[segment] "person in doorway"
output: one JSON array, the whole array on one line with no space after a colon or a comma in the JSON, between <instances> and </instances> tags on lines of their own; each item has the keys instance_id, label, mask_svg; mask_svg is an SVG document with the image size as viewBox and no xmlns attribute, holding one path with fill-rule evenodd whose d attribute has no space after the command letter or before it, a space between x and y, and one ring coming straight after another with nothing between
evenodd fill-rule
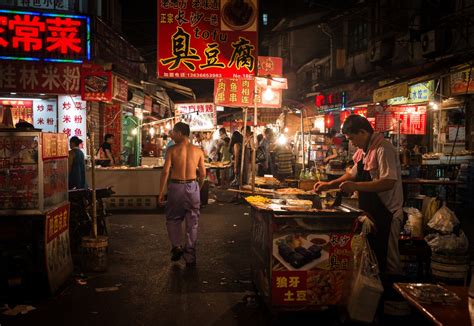
<instances>
[{"instance_id":1,"label":"person in doorway","mask_svg":"<svg viewBox=\"0 0 474 326\"><path fill-rule=\"evenodd\" d=\"M221 147L220 152L221 162L230 162L231 160L231 154L229 150L230 148L230 139L231 138L228 137L224 138L224 145ZM229 181L229 170L227 169L222 169L220 172L220 184L222 188L224 188L228 187Z\"/></svg>"},{"instance_id":2,"label":"person in doorway","mask_svg":"<svg viewBox=\"0 0 474 326\"><path fill-rule=\"evenodd\" d=\"M276 165L277 175L278 179L282 181L290 177L293 173L293 154L288 144L280 144L276 149Z\"/></svg>"},{"instance_id":3,"label":"person in doorway","mask_svg":"<svg viewBox=\"0 0 474 326\"><path fill-rule=\"evenodd\" d=\"M160 182L159 204L163 203L165 189L170 176L170 182L168 186L168 192L167 201L165 209L166 217L166 224L170 241L172 246L171 255L171 261L178 261L183 257L188 267L193 267L196 263L196 245L198 225L198 221L200 213L200 187L204 182L206 174L203 151L199 148L191 144L189 137L190 133L189 125L179 122L173 127L173 138L176 144L168 150ZM182 222L185 221L186 227L186 242L183 249L181 240L182 236ZM197 170L199 170L199 184L197 181Z\"/></svg>"},{"instance_id":4,"label":"person in doorway","mask_svg":"<svg viewBox=\"0 0 474 326\"><path fill-rule=\"evenodd\" d=\"M104 138L104 142L100 147L98 151L98 153L100 161L100 165L105 166L112 166L116 165L116 162L113 156L112 150L112 146L114 143L114 135L110 134L106 134Z\"/></svg>"},{"instance_id":5,"label":"person in doorway","mask_svg":"<svg viewBox=\"0 0 474 326\"><path fill-rule=\"evenodd\" d=\"M329 182L317 182L313 189L318 192L338 187L345 193L352 193L357 191L359 195L359 208L367 212L375 225L376 233L368 236L369 242L377 258L381 275L387 291L391 289L390 281L402 275L398 244L399 237L403 215L402 207L403 203L403 196L401 176L401 169L397 151L393 145L384 139L382 134L375 133L370 123L366 118L359 115L351 115L345 121L342 130L343 134L358 148L353 157L354 165L352 169L339 178Z\"/></svg>"},{"instance_id":6,"label":"person in doorway","mask_svg":"<svg viewBox=\"0 0 474 326\"><path fill-rule=\"evenodd\" d=\"M265 174L269 174L273 175L275 173L274 166L271 154L273 143L273 130L270 128L266 128L264 132L264 139L262 140L260 145L263 149L265 156L265 160L263 164L263 173Z\"/></svg>"},{"instance_id":7,"label":"person in doorway","mask_svg":"<svg viewBox=\"0 0 474 326\"><path fill-rule=\"evenodd\" d=\"M326 152L325 157L322 161L326 164L330 162L330 161L337 158L338 156L338 152L336 146L333 141L334 140L335 132L331 130L331 131L324 136L325 145L327 148Z\"/></svg>"},{"instance_id":8,"label":"person in doorway","mask_svg":"<svg viewBox=\"0 0 474 326\"><path fill-rule=\"evenodd\" d=\"M85 158L83 153L80 147L83 141L76 136L72 136L70 140L70 149L68 157L68 165L69 169L68 182L68 186L69 190L74 189L82 189L86 188L85 163Z\"/></svg>"}]
</instances>

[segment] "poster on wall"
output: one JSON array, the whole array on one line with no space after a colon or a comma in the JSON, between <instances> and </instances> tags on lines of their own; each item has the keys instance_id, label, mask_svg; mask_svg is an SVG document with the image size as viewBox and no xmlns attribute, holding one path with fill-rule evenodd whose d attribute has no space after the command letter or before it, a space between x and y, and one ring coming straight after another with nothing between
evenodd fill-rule
<instances>
[{"instance_id":1,"label":"poster on wall","mask_svg":"<svg viewBox=\"0 0 474 326\"><path fill-rule=\"evenodd\" d=\"M67 279L73 271L73 266L70 248L69 227L69 204L66 204L46 214L45 223L45 253L47 273L51 292L55 292Z\"/></svg>"},{"instance_id":2,"label":"poster on wall","mask_svg":"<svg viewBox=\"0 0 474 326\"><path fill-rule=\"evenodd\" d=\"M158 0L158 76L162 78L199 78L203 79L222 78L247 78L254 75L257 67L257 52L258 0L244 0L238 1L230 0L194 1L178 0L180 1Z\"/></svg>"},{"instance_id":3,"label":"poster on wall","mask_svg":"<svg viewBox=\"0 0 474 326\"><path fill-rule=\"evenodd\" d=\"M113 78L113 99L122 102L127 102L128 98L128 81L124 79L114 75Z\"/></svg>"},{"instance_id":4,"label":"poster on wall","mask_svg":"<svg viewBox=\"0 0 474 326\"><path fill-rule=\"evenodd\" d=\"M53 133L57 132L57 103L56 99L38 99L33 101L33 123L35 128L40 129L44 132L48 132Z\"/></svg>"},{"instance_id":5,"label":"poster on wall","mask_svg":"<svg viewBox=\"0 0 474 326\"><path fill-rule=\"evenodd\" d=\"M198 131L211 130L215 129L216 123L216 114L215 107L213 103L194 103L192 104L179 104L175 105L175 113L177 122L184 122L189 124L191 131Z\"/></svg>"},{"instance_id":6,"label":"poster on wall","mask_svg":"<svg viewBox=\"0 0 474 326\"><path fill-rule=\"evenodd\" d=\"M0 138L0 206L4 209L39 209L38 164L37 166L38 158L39 139L35 136L6 136L2 135Z\"/></svg>"},{"instance_id":7,"label":"poster on wall","mask_svg":"<svg viewBox=\"0 0 474 326\"><path fill-rule=\"evenodd\" d=\"M66 134L69 140L73 136L80 138L83 142L80 147L86 156L87 152L87 103L81 99L81 96L62 96L58 96L58 131Z\"/></svg>"},{"instance_id":8,"label":"poster on wall","mask_svg":"<svg viewBox=\"0 0 474 326\"><path fill-rule=\"evenodd\" d=\"M450 76L450 85L451 95L470 94L474 93L474 71L471 69L465 69L465 70L453 73Z\"/></svg>"},{"instance_id":9,"label":"poster on wall","mask_svg":"<svg viewBox=\"0 0 474 326\"><path fill-rule=\"evenodd\" d=\"M258 71L257 75L259 76L272 77L282 77L283 73L283 69L282 68L283 66L281 57L258 56Z\"/></svg>"}]
</instances>

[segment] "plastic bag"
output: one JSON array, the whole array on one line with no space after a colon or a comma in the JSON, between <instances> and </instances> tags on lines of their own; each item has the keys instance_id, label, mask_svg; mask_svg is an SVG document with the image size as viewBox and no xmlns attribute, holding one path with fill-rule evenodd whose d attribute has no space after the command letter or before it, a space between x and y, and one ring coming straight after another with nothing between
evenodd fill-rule
<instances>
[{"instance_id":1,"label":"plastic bag","mask_svg":"<svg viewBox=\"0 0 474 326\"><path fill-rule=\"evenodd\" d=\"M411 236L416 238L420 238L423 237L423 216L421 212L417 209L412 207L408 207L403 209L406 214L407 212L408 218L404 228L410 230Z\"/></svg>"},{"instance_id":2,"label":"plastic bag","mask_svg":"<svg viewBox=\"0 0 474 326\"><path fill-rule=\"evenodd\" d=\"M442 235L438 234L432 234L428 235L425 239L427 243L431 248L433 252L438 254L455 255L461 255L466 253L469 247L469 243L467 238L464 232L460 231L459 236L455 234Z\"/></svg>"},{"instance_id":3,"label":"plastic bag","mask_svg":"<svg viewBox=\"0 0 474 326\"><path fill-rule=\"evenodd\" d=\"M362 249L356 260L355 274L353 280L353 284L351 292L349 296L347 309L350 317L353 320L371 323L373 321L379 302L383 292L383 288L382 283L379 277L379 272L377 260L366 238L364 238Z\"/></svg>"},{"instance_id":4,"label":"plastic bag","mask_svg":"<svg viewBox=\"0 0 474 326\"><path fill-rule=\"evenodd\" d=\"M449 209L446 205L443 205L433 216L431 220L428 222L428 226L433 229L443 234L452 233L455 227L460 223L456 216L454 212Z\"/></svg>"}]
</instances>

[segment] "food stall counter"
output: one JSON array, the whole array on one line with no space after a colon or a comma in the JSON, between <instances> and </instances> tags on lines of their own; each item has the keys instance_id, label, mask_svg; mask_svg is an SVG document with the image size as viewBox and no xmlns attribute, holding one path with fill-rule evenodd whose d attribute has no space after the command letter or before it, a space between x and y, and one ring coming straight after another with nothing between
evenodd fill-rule
<instances>
[{"instance_id":1,"label":"food stall counter","mask_svg":"<svg viewBox=\"0 0 474 326\"><path fill-rule=\"evenodd\" d=\"M252 253L252 279L259 293L271 310L319 310L327 306L345 305L353 274L354 250L362 244L360 236L353 233L353 225L362 212L348 206L328 207L321 209L314 209L311 201L295 199L270 199L259 196L251 196L246 198L251 207L252 229L251 249Z\"/></svg>"},{"instance_id":2,"label":"food stall counter","mask_svg":"<svg viewBox=\"0 0 474 326\"><path fill-rule=\"evenodd\" d=\"M97 167L95 175L97 188L106 188L111 186L115 194L110 197L105 199L107 204L107 208L111 210L143 209L148 210L157 208L157 198L159 194L159 187L161 176L162 167L141 166L137 167L123 167ZM91 186L91 169L87 169L87 182Z\"/></svg>"}]
</instances>

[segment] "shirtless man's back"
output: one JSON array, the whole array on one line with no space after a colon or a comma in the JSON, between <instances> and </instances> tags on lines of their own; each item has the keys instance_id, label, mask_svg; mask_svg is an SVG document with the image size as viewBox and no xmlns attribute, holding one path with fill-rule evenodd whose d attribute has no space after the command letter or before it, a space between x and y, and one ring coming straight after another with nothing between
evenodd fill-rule
<instances>
[{"instance_id":1,"label":"shirtless man's back","mask_svg":"<svg viewBox=\"0 0 474 326\"><path fill-rule=\"evenodd\" d=\"M160 182L160 187L159 202L163 203L165 185L168 186L168 197L165 210L166 214L166 222L168 233L172 246L172 261L178 261L183 255L187 265L194 266L196 262L195 245L197 238L198 221L200 213L200 189L199 184L202 184L206 175L204 163L204 155L201 149L191 144L189 140L190 129L188 125L180 122L176 124L173 130L173 137L176 143L168 151ZM181 225L184 220L186 224L186 242L183 249L181 241ZM196 182L197 172L199 168L199 179L200 183ZM168 185L168 179L171 174L170 182Z\"/></svg>"}]
</instances>

